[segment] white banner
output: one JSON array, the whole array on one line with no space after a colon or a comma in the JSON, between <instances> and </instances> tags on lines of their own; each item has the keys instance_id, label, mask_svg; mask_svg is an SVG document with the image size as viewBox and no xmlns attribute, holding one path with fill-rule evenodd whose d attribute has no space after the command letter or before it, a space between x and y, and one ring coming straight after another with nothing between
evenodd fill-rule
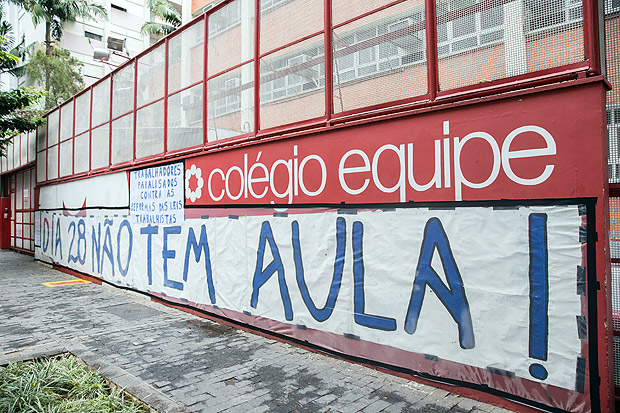
<instances>
[{"instance_id":1,"label":"white banner","mask_svg":"<svg viewBox=\"0 0 620 413\"><path fill-rule=\"evenodd\" d=\"M130 172L130 203L129 213L133 222L140 224L169 225L182 223L184 219L184 199L183 195L184 181L184 171L183 162L173 164L153 167Z\"/></svg>"},{"instance_id":2,"label":"white banner","mask_svg":"<svg viewBox=\"0 0 620 413\"><path fill-rule=\"evenodd\" d=\"M42 247L36 252L43 258L117 284L232 310L341 335L346 333L364 340L485 369L499 369L523 378L575 390L577 359L582 353L576 318L582 314L581 298L577 293L577 268L583 262L579 232L581 221L577 206L533 206L504 209L461 207L451 210L404 208L388 211L376 210L287 214L185 220L181 225L154 225L133 223L125 216L70 217L48 212L42 213Z\"/></svg>"}]
</instances>

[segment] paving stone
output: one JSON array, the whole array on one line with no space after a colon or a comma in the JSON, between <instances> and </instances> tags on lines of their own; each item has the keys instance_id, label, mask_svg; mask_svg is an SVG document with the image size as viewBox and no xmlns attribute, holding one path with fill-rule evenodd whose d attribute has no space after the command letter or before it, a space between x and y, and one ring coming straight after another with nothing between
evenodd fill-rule
<instances>
[{"instance_id":1,"label":"paving stone","mask_svg":"<svg viewBox=\"0 0 620 413\"><path fill-rule=\"evenodd\" d=\"M3 301L0 306L0 364L41 356L72 352L120 386L126 388L161 412L222 412L235 413L290 412L441 412L475 411L493 413L508 412L503 409L455 396L448 392L379 371L333 358L198 317L152 302L144 295L115 288L108 285L83 284L51 288L43 286L42 282L66 279L70 277L34 261L30 257L0 250L0 279L3 283Z\"/></svg>"}]
</instances>

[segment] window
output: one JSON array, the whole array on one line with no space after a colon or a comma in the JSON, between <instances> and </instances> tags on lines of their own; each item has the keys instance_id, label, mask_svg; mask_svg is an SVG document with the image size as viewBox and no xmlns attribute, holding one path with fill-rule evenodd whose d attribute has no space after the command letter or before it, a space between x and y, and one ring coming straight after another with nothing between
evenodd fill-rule
<instances>
[{"instance_id":1,"label":"window","mask_svg":"<svg viewBox=\"0 0 620 413\"><path fill-rule=\"evenodd\" d=\"M298 49L295 55L280 57L267 63L263 62L261 76L274 78L273 80L261 83L260 98L262 103L264 103L298 95L305 92L321 89L324 85L325 79L323 60L316 59L324 55L322 47L311 47L300 54ZM304 65L312 60L316 60L318 64L310 65Z\"/></svg>"},{"instance_id":2,"label":"window","mask_svg":"<svg viewBox=\"0 0 620 413\"><path fill-rule=\"evenodd\" d=\"M608 149L608 154L609 182L612 183L620 183L620 143L619 139L620 135L620 106L614 105L607 105L607 117Z\"/></svg>"},{"instance_id":3,"label":"window","mask_svg":"<svg viewBox=\"0 0 620 413\"><path fill-rule=\"evenodd\" d=\"M209 37L213 36L225 31L241 23L241 1L235 1L217 11L210 16L209 25ZM292 0L260 0L260 9L261 13L266 13ZM254 3L247 1L243 3L250 7L254 7Z\"/></svg>"},{"instance_id":4,"label":"window","mask_svg":"<svg viewBox=\"0 0 620 413\"><path fill-rule=\"evenodd\" d=\"M528 30L535 31L574 22L581 21L583 13L582 6L582 0L526 0L525 2L528 21Z\"/></svg>"},{"instance_id":5,"label":"window","mask_svg":"<svg viewBox=\"0 0 620 413\"><path fill-rule=\"evenodd\" d=\"M240 77L233 77L223 82L223 88L218 91L218 95L223 96L214 101L215 116L219 116L225 114L235 112L240 110L240 94L234 90L240 86Z\"/></svg>"},{"instance_id":6,"label":"window","mask_svg":"<svg viewBox=\"0 0 620 413\"><path fill-rule=\"evenodd\" d=\"M111 4L111 8L124 12L127 12L127 9L118 5L117 5L113 3Z\"/></svg>"},{"instance_id":7,"label":"window","mask_svg":"<svg viewBox=\"0 0 620 413\"><path fill-rule=\"evenodd\" d=\"M475 0L453 0L445 3L438 4L437 9L438 20L441 20L441 16L449 12L457 12L464 9L464 12L456 18L447 22L437 26L438 55L442 57L453 53L457 53L461 52L502 40L504 36L503 26L504 22L504 6L500 5L477 12L467 12L467 10L479 2Z\"/></svg>"},{"instance_id":8,"label":"window","mask_svg":"<svg viewBox=\"0 0 620 413\"><path fill-rule=\"evenodd\" d=\"M393 71L409 65L425 61L425 30L416 30L415 24L423 22L423 13L416 13L412 16L384 21L365 26L353 33L347 33L341 36L334 35L334 46L337 58L335 64L335 82L343 83L388 71ZM353 46L354 50L362 48L352 53L347 53L346 49ZM418 25L421 29L424 25ZM363 47L366 43L367 47Z\"/></svg>"},{"instance_id":9,"label":"window","mask_svg":"<svg viewBox=\"0 0 620 413\"><path fill-rule=\"evenodd\" d=\"M100 35L87 31L85 31L84 34L85 37L91 39L99 41L102 41L103 39L104 38Z\"/></svg>"}]
</instances>

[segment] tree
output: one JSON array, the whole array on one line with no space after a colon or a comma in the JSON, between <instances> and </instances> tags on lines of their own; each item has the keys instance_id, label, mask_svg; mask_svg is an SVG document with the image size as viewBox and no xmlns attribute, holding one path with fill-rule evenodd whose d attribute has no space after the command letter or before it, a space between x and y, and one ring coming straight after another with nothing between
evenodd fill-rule
<instances>
[{"instance_id":1,"label":"tree","mask_svg":"<svg viewBox=\"0 0 620 413\"><path fill-rule=\"evenodd\" d=\"M32 106L39 102L42 97L45 93L36 91L32 88L24 88L20 87L12 90L0 92L0 156L5 156L5 149L9 142L11 137L19 133L30 131L45 123L40 111L32 108ZM14 41L11 24L3 20L2 21L3 13L2 5L0 4L0 72L11 72L16 66L20 62L20 58L15 54L15 48L13 48Z\"/></svg>"},{"instance_id":2,"label":"tree","mask_svg":"<svg viewBox=\"0 0 620 413\"><path fill-rule=\"evenodd\" d=\"M48 93L45 99L45 109L48 110L56 106L69 98L84 88L84 83L80 72L83 64L71 55L68 50L60 48L54 48L50 57L41 50L35 51L31 56L25 68L26 75L38 86L46 85L46 89Z\"/></svg>"},{"instance_id":3,"label":"tree","mask_svg":"<svg viewBox=\"0 0 620 413\"><path fill-rule=\"evenodd\" d=\"M151 12L152 16L162 21L161 22L153 21L145 22L140 31L145 35L159 35L164 36L171 33L182 24L182 17L180 12L170 3L166 0L146 0L146 5Z\"/></svg>"},{"instance_id":4,"label":"tree","mask_svg":"<svg viewBox=\"0 0 620 413\"><path fill-rule=\"evenodd\" d=\"M92 4L84 0L8 0L22 7L31 14L33 23L35 27L43 21L45 24L45 39L46 55L51 57L53 47L52 40L60 40L62 36L63 24L76 21L80 18L90 20L94 20L97 18L103 18L107 19L107 11L103 6L96 4Z\"/></svg>"},{"instance_id":5,"label":"tree","mask_svg":"<svg viewBox=\"0 0 620 413\"><path fill-rule=\"evenodd\" d=\"M37 91L32 88L24 88L20 87L6 92L0 92L0 156L5 156L5 149L9 142L11 137L17 134L34 130L45 123L45 119L41 115L40 111L31 108L34 104L38 103L44 94L44 92Z\"/></svg>"}]
</instances>

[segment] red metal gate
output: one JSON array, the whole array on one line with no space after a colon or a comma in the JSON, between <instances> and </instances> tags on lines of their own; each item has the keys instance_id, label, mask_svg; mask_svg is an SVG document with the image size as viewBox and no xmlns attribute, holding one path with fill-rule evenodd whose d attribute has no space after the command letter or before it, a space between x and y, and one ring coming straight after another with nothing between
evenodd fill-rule
<instances>
[{"instance_id":1,"label":"red metal gate","mask_svg":"<svg viewBox=\"0 0 620 413\"><path fill-rule=\"evenodd\" d=\"M10 193L10 223L11 227L10 244L11 249L29 253L34 253L34 212L36 207L34 202L35 168L33 167L13 174L9 177Z\"/></svg>"}]
</instances>

